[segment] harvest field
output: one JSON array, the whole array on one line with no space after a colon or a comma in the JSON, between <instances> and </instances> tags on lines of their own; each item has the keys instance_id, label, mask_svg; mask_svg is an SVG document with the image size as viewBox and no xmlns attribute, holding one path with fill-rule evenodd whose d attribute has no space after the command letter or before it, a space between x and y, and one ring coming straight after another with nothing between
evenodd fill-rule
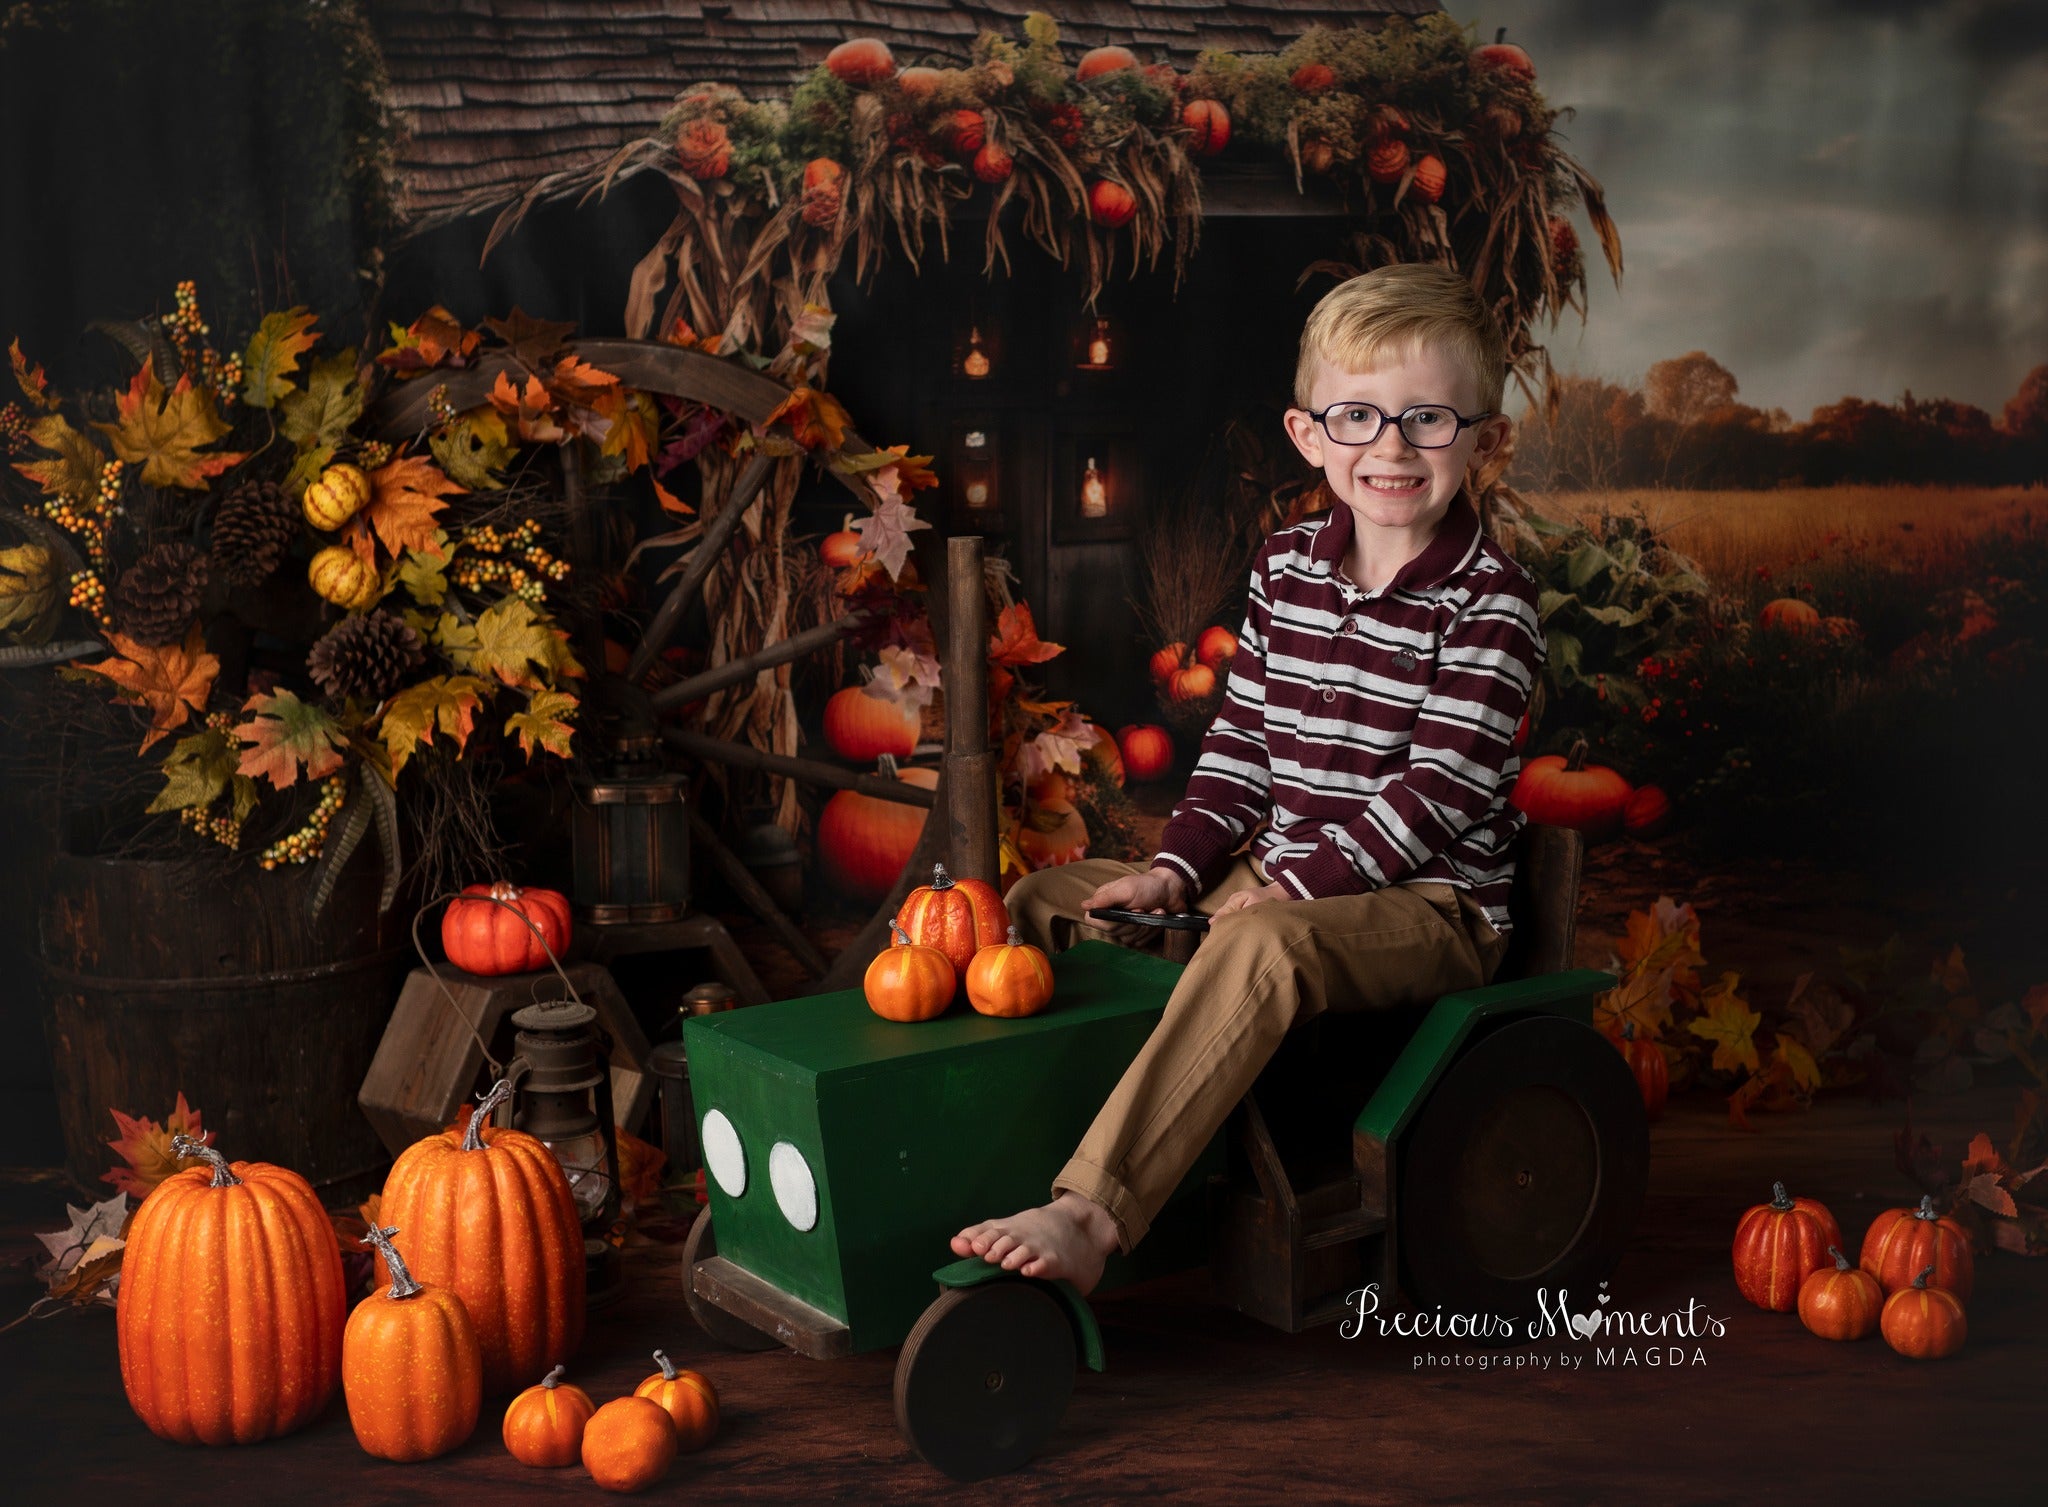
<instances>
[{"instance_id":1,"label":"harvest field","mask_svg":"<svg viewBox=\"0 0 2048 1507\"><path fill-rule=\"evenodd\" d=\"M1971 545L1989 531L2048 521L2048 486L1945 488L1920 485L1860 486L1739 491L1696 491L1643 489L1530 495L1531 502L1549 518L1589 521L1599 516L1629 513L1638 506L1670 546L1692 558L1712 582L1725 588L1752 577L1760 564L1779 574L1819 551L1869 552L1881 569L1906 576L1939 575L1964 564Z\"/></svg>"}]
</instances>

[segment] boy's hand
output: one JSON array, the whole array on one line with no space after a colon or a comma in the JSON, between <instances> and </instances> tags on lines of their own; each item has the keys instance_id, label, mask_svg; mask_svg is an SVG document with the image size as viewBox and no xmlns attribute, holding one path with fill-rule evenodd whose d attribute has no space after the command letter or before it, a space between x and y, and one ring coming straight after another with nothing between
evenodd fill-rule
<instances>
[{"instance_id":1,"label":"boy's hand","mask_svg":"<svg viewBox=\"0 0 2048 1507\"><path fill-rule=\"evenodd\" d=\"M1232 895L1219 906L1214 914L1216 918L1266 903L1291 901L1294 897L1293 892L1280 882L1276 881L1265 885L1244 890Z\"/></svg>"},{"instance_id":2,"label":"boy's hand","mask_svg":"<svg viewBox=\"0 0 2048 1507\"><path fill-rule=\"evenodd\" d=\"M1086 915L1085 910L1097 908L1118 908L1154 913L1185 912L1189 902L1185 880L1177 871L1160 865L1144 873L1124 876L1099 887L1085 902L1081 924L1109 933L1117 941L1132 942L1149 934L1155 929L1130 923L1116 923Z\"/></svg>"}]
</instances>

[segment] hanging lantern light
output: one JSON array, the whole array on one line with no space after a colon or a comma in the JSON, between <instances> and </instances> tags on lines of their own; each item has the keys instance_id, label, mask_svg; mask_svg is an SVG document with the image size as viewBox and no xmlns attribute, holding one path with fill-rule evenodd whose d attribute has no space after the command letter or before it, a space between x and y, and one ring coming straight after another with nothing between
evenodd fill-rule
<instances>
[{"instance_id":1,"label":"hanging lantern light","mask_svg":"<svg viewBox=\"0 0 2048 1507\"><path fill-rule=\"evenodd\" d=\"M1085 370L1113 370L1112 348L1107 318L1097 317L1094 321L1091 334L1086 344L1086 360L1078 365Z\"/></svg>"},{"instance_id":2,"label":"hanging lantern light","mask_svg":"<svg viewBox=\"0 0 2048 1507\"><path fill-rule=\"evenodd\" d=\"M970 329L969 349L962 363L963 372L970 379L984 379L990 374L991 362L982 347L978 326Z\"/></svg>"},{"instance_id":3,"label":"hanging lantern light","mask_svg":"<svg viewBox=\"0 0 2048 1507\"><path fill-rule=\"evenodd\" d=\"M571 779L576 801L572 815L573 896L578 920L597 926L674 921L683 918L690 896L688 817L680 778L663 767L658 739L651 735L620 737L600 775Z\"/></svg>"},{"instance_id":4,"label":"hanging lantern light","mask_svg":"<svg viewBox=\"0 0 2048 1507\"><path fill-rule=\"evenodd\" d=\"M1087 459L1082 478L1080 511L1082 517L1098 519L1106 516L1108 509L1108 497L1105 477L1097 466L1095 458L1091 456Z\"/></svg>"}]
</instances>

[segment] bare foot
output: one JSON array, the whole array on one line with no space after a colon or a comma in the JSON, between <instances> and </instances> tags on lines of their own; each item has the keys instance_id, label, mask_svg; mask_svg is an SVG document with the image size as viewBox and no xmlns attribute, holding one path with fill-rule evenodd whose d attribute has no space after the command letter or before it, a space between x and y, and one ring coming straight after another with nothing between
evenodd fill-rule
<instances>
[{"instance_id":1,"label":"bare foot","mask_svg":"<svg viewBox=\"0 0 2048 1507\"><path fill-rule=\"evenodd\" d=\"M1117 1223L1104 1207L1074 1192L1062 1192L1053 1203L968 1227L952 1237L951 1248L960 1257L976 1255L1029 1278L1066 1278L1082 1295L1091 1292L1101 1278L1107 1256L1118 1248Z\"/></svg>"}]
</instances>

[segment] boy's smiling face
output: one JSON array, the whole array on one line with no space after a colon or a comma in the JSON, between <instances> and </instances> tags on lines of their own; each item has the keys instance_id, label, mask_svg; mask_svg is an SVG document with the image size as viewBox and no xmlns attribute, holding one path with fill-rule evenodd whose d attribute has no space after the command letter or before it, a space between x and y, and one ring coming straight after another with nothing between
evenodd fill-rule
<instances>
[{"instance_id":1,"label":"boy's smiling face","mask_svg":"<svg viewBox=\"0 0 2048 1507\"><path fill-rule=\"evenodd\" d=\"M1509 433L1511 422L1498 414L1461 429L1454 442L1440 449L1412 445L1391 421L1369 445L1337 445L1305 409L1289 408L1284 418L1290 436L1307 461L1321 468L1332 493L1352 510L1362 538L1368 527L1387 530L1419 544L1434 534L1474 460L1491 453ZM1391 418L1418 404L1446 405L1467 418L1479 411L1476 375L1453 354L1425 344L1373 372L1347 372L1319 358L1311 391L1312 409L1334 419L1329 407L1353 401L1374 404ZM1381 485L1407 481L1405 488Z\"/></svg>"}]
</instances>

